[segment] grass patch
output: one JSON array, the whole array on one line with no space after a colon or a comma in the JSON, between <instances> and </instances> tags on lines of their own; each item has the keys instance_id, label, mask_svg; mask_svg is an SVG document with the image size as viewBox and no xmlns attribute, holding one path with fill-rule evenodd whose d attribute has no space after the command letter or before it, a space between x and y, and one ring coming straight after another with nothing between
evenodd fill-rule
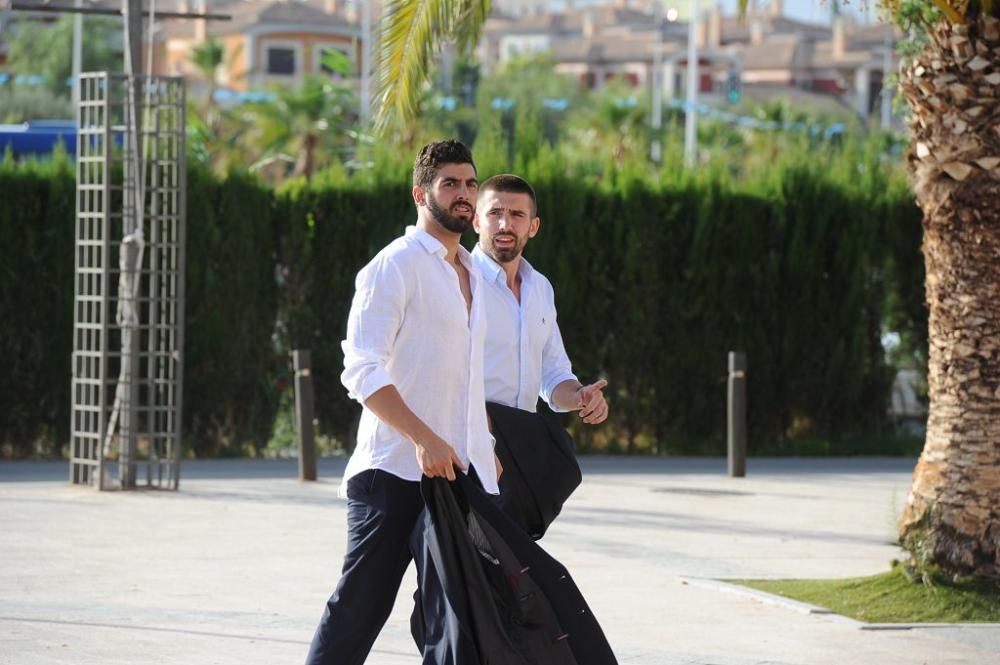
<instances>
[{"instance_id":1,"label":"grass patch","mask_svg":"<svg viewBox=\"0 0 1000 665\"><path fill-rule=\"evenodd\" d=\"M857 620L873 623L915 623L1000 622L1000 582L968 579L946 584L940 583L930 586L910 581L899 564L892 571L869 577L832 580L727 580L730 582L822 607Z\"/></svg>"}]
</instances>

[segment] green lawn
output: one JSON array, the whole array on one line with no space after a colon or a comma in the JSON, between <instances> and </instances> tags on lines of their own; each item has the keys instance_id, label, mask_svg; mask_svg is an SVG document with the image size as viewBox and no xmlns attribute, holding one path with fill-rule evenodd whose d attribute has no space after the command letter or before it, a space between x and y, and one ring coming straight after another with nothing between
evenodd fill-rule
<instances>
[{"instance_id":1,"label":"green lawn","mask_svg":"<svg viewBox=\"0 0 1000 665\"><path fill-rule=\"evenodd\" d=\"M1000 622L1000 582L978 581L965 581L954 584L929 586L910 582L898 564L892 571L870 577L830 580L731 580L727 581L815 605L861 621L873 623L903 623Z\"/></svg>"}]
</instances>

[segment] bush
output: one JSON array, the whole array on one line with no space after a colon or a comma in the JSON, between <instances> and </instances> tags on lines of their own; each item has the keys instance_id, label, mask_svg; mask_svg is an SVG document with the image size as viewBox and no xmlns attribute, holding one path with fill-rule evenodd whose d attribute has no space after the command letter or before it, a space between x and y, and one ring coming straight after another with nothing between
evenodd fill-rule
<instances>
[{"instance_id":1,"label":"bush","mask_svg":"<svg viewBox=\"0 0 1000 665\"><path fill-rule=\"evenodd\" d=\"M74 117L74 113L70 99L65 96L59 96L46 88L32 88L10 85L0 86L0 123L20 123L33 120L50 119L70 119Z\"/></svg>"},{"instance_id":2,"label":"bush","mask_svg":"<svg viewBox=\"0 0 1000 665\"><path fill-rule=\"evenodd\" d=\"M567 418L582 448L638 452L718 454L724 451L726 355L732 349L748 353L750 451L780 454L822 449L879 452L910 450L894 440L885 412L894 369L880 343L886 325L901 333L918 359L926 345L920 253L920 214L900 173L878 166L877 155L846 153L837 161L815 164L792 158L781 159L768 171L738 182L721 166L695 176L669 168L653 178L628 167L612 170L600 181L578 176L556 153L543 147L522 169L537 189L542 228L526 255L554 284L564 340L581 380L608 377L611 419L605 428L584 428ZM279 399L289 382L288 352L297 347L312 350L317 415L323 432L346 444L359 410L340 385L341 347L356 271L415 219L405 165L382 156L374 169L351 178L335 171L275 192L238 173L221 181L195 167L189 173L185 380L185 437L196 455L261 453L271 435ZM19 454L30 454L35 441L48 441L42 450L52 454L68 439L72 294L72 172L64 159L47 165L3 165L0 175L0 255L0 303L10 315L0 325L0 350L6 366L0 439Z\"/></svg>"}]
</instances>

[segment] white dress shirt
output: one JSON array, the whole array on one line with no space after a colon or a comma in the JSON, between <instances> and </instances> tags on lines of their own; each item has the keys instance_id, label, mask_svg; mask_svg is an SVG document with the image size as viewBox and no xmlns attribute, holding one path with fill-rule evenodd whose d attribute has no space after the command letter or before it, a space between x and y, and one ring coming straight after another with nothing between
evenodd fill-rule
<instances>
[{"instance_id":1,"label":"white dress shirt","mask_svg":"<svg viewBox=\"0 0 1000 665\"><path fill-rule=\"evenodd\" d=\"M538 272L522 257L518 269L521 280L520 303L507 285L505 270L477 245L472 253L473 260L483 277L487 327L485 351L485 392L487 400L535 413L539 395L556 411L564 411L552 402L552 391L565 380L576 380L557 323L553 288L545 276Z\"/></svg>"},{"instance_id":2,"label":"white dress shirt","mask_svg":"<svg viewBox=\"0 0 1000 665\"><path fill-rule=\"evenodd\" d=\"M459 259L469 272L472 297L471 312L467 308L455 269L446 261L447 251L443 244L426 232L411 225L404 235L383 248L358 274L343 347L345 368L340 378L352 398L362 403L375 392L390 384L395 386L409 408L439 436L452 446L463 463L475 467L486 491L497 495L492 435L488 431L483 384L483 350L485 331L481 279L466 249L459 247ZM409 481L418 481L422 476L414 445L364 407L358 431L357 444L345 470L340 492L344 496L349 478L367 469L380 469Z\"/></svg>"}]
</instances>

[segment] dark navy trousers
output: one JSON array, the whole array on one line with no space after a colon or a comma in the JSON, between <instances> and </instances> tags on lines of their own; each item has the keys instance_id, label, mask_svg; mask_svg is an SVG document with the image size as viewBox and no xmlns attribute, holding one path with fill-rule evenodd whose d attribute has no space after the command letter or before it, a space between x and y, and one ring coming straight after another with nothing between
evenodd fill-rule
<instances>
[{"instance_id":1,"label":"dark navy trousers","mask_svg":"<svg viewBox=\"0 0 1000 665\"><path fill-rule=\"evenodd\" d=\"M362 665L392 610L402 578L411 560L410 536L424 506L419 482L406 481L382 470L367 470L348 480L347 520L348 530L347 550L340 580L333 594L327 602L323 615L314 635L305 665Z\"/></svg>"}]
</instances>

